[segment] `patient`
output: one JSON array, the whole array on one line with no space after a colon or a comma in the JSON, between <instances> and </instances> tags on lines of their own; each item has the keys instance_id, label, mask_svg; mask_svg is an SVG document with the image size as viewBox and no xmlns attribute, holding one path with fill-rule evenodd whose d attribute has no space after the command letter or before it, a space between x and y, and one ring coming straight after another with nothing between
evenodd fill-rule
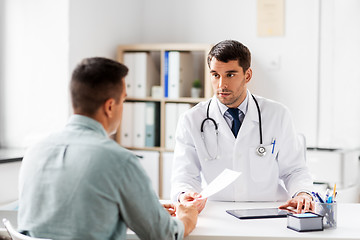
<instances>
[{"instance_id":1,"label":"patient","mask_svg":"<svg viewBox=\"0 0 360 240\"><path fill-rule=\"evenodd\" d=\"M23 160L20 175L20 191L18 221L18 230L32 237L59 239L102 239L126 239L126 233L127 227L133 230L140 239L181 239L186 236L195 228L198 214L196 208L192 205L175 205L171 204L161 205L157 196L151 186L150 180L142 168L136 156L113 141L108 136L116 131L121 121L124 100L126 96L125 77L128 71L127 67L117 62L103 58L90 58L82 61L74 70L70 85L71 96L74 113L63 130L52 135L28 150Z\"/></svg>"}]
</instances>

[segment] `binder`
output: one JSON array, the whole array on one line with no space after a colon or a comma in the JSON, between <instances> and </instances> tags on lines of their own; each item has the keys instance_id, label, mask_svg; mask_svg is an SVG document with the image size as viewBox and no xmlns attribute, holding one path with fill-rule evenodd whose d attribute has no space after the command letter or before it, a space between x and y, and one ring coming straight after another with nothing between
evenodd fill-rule
<instances>
[{"instance_id":1,"label":"binder","mask_svg":"<svg viewBox=\"0 0 360 240\"><path fill-rule=\"evenodd\" d=\"M122 118L121 129L121 145L124 147L133 147L133 116L133 107L134 103L130 102L124 102L123 107L123 111L125 114L126 115Z\"/></svg>"},{"instance_id":2,"label":"binder","mask_svg":"<svg viewBox=\"0 0 360 240\"><path fill-rule=\"evenodd\" d=\"M169 52L168 63L168 97L170 98L191 97L191 89L192 83L195 79L194 75L194 71L193 60L191 53L187 52L177 52L173 51Z\"/></svg>"},{"instance_id":3,"label":"binder","mask_svg":"<svg viewBox=\"0 0 360 240\"><path fill-rule=\"evenodd\" d=\"M174 149L175 145L175 135L178 122L180 116L187 110L191 108L191 104L181 103L166 103L165 108L165 119L166 117L165 124L165 148L168 149Z\"/></svg>"},{"instance_id":4,"label":"binder","mask_svg":"<svg viewBox=\"0 0 360 240\"><path fill-rule=\"evenodd\" d=\"M124 56L124 63L128 68L129 70L127 76L126 75L125 80L126 86L127 96L132 97L134 96L134 91L133 87L135 83L134 76L135 69L134 60L134 54L132 53L127 53L125 52L123 56Z\"/></svg>"},{"instance_id":5,"label":"binder","mask_svg":"<svg viewBox=\"0 0 360 240\"><path fill-rule=\"evenodd\" d=\"M145 113L146 103L144 102L135 102L134 105L134 112L133 117L134 115L133 124L133 135L134 133L133 140L133 146L141 148L145 147Z\"/></svg>"},{"instance_id":6,"label":"binder","mask_svg":"<svg viewBox=\"0 0 360 240\"><path fill-rule=\"evenodd\" d=\"M145 146L147 147L151 147L160 146L160 130L159 132L160 124L160 119L159 104L158 104L154 102L147 102L146 105L146 109L145 114L146 118L145 123L145 133L146 131L145 138Z\"/></svg>"},{"instance_id":7,"label":"binder","mask_svg":"<svg viewBox=\"0 0 360 240\"><path fill-rule=\"evenodd\" d=\"M160 83L160 79L159 72L156 67L154 62L149 53L145 52L138 52L133 54L135 54L135 63L136 67L135 78L135 97L144 98L148 96L151 96L151 87L155 85L159 85Z\"/></svg>"},{"instance_id":8,"label":"binder","mask_svg":"<svg viewBox=\"0 0 360 240\"><path fill-rule=\"evenodd\" d=\"M175 103L166 103L165 106L165 119L166 117L165 124L165 148L168 149L174 149L175 143L175 135L177 124L177 119L178 111L177 104Z\"/></svg>"},{"instance_id":9,"label":"binder","mask_svg":"<svg viewBox=\"0 0 360 240\"><path fill-rule=\"evenodd\" d=\"M167 98L168 96L168 85L169 77L168 73L169 59L169 52L167 51L165 51L164 56L164 97Z\"/></svg>"},{"instance_id":10,"label":"binder","mask_svg":"<svg viewBox=\"0 0 360 240\"><path fill-rule=\"evenodd\" d=\"M149 177L151 181L152 186L157 195L159 195L159 152L155 151L133 151L134 154L137 155L140 162L145 171Z\"/></svg>"},{"instance_id":11,"label":"binder","mask_svg":"<svg viewBox=\"0 0 360 240\"><path fill-rule=\"evenodd\" d=\"M191 104L184 103L180 103L178 104L177 119L179 119L181 115L189 109L191 108Z\"/></svg>"},{"instance_id":12,"label":"binder","mask_svg":"<svg viewBox=\"0 0 360 240\"><path fill-rule=\"evenodd\" d=\"M129 72L126 78L127 88L127 93L128 97L144 98L150 96L151 96L151 87L155 85L160 85L160 79L159 70L157 69L154 61L148 52L129 52L124 54L124 64L129 68Z\"/></svg>"},{"instance_id":13,"label":"binder","mask_svg":"<svg viewBox=\"0 0 360 240\"><path fill-rule=\"evenodd\" d=\"M173 156L174 156L173 152L164 152L163 155L163 159L162 178L162 191L161 198L164 199L170 199L171 197L171 178L172 174Z\"/></svg>"}]
</instances>

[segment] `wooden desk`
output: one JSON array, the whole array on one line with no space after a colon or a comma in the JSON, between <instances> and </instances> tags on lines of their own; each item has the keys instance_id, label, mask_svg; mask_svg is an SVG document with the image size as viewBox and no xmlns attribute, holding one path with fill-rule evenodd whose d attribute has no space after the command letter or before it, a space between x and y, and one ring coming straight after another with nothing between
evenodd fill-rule
<instances>
[{"instance_id":1,"label":"wooden desk","mask_svg":"<svg viewBox=\"0 0 360 240\"><path fill-rule=\"evenodd\" d=\"M360 204L338 204L338 225L336 229L313 232L308 232L300 233L287 228L287 218L262 219L246 220L241 220L234 217L224 211L229 209L252 208L278 207L281 203L266 202L262 203L224 202L213 202L209 201L203 211L199 216L197 226L193 232L185 239L190 240L206 240L249 239L253 240L286 239L315 239L319 240L338 239L360 239L360 221L358 216L360 216ZM128 239L138 239L132 231L128 231Z\"/></svg>"}]
</instances>

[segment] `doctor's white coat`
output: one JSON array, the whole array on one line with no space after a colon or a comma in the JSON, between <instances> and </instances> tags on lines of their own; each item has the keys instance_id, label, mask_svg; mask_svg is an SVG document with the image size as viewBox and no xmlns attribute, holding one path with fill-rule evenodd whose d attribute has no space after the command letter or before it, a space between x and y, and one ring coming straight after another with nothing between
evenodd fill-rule
<instances>
[{"instance_id":1,"label":"doctor's white coat","mask_svg":"<svg viewBox=\"0 0 360 240\"><path fill-rule=\"evenodd\" d=\"M174 159L172 173L172 186L171 195L174 202L180 192L191 190L200 193L202 189L202 179L208 184L226 168L242 172L239 178L226 188L209 198L210 200L229 201L284 201L297 192L303 190L312 191L312 179L306 166L304 147L300 141L293 125L289 111L281 104L261 97L255 96L259 104L262 121L263 143L267 151L266 155L261 157L256 152L256 148L260 145L259 122L257 107L249 92L248 109L236 139L221 113L215 95L212 99L208 115L215 120L218 126L219 134L216 139L214 124L210 121L204 122L204 130L205 140L202 139L200 129L202 121L206 118L206 111L210 100L198 104L183 114L179 120L176 133L176 144L174 152ZM274 150L271 143L276 139ZM218 155L217 159L209 159Z\"/></svg>"}]
</instances>

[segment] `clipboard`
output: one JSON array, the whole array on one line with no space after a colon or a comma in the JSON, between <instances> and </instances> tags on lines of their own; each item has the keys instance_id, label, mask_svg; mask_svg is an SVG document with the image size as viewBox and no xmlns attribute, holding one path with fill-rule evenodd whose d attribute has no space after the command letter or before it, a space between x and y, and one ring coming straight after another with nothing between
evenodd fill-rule
<instances>
[{"instance_id":1,"label":"clipboard","mask_svg":"<svg viewBox=\"0 0 360 240\"><path fill-rule=\"evenodd\" d=\"M288 214L288 211L279 209L277 208L257 208L255 209L242 209L226 210L227 213L237 218L242 219L253 219L272 218L286 218Z\"/></svg>"}]
</instances>

